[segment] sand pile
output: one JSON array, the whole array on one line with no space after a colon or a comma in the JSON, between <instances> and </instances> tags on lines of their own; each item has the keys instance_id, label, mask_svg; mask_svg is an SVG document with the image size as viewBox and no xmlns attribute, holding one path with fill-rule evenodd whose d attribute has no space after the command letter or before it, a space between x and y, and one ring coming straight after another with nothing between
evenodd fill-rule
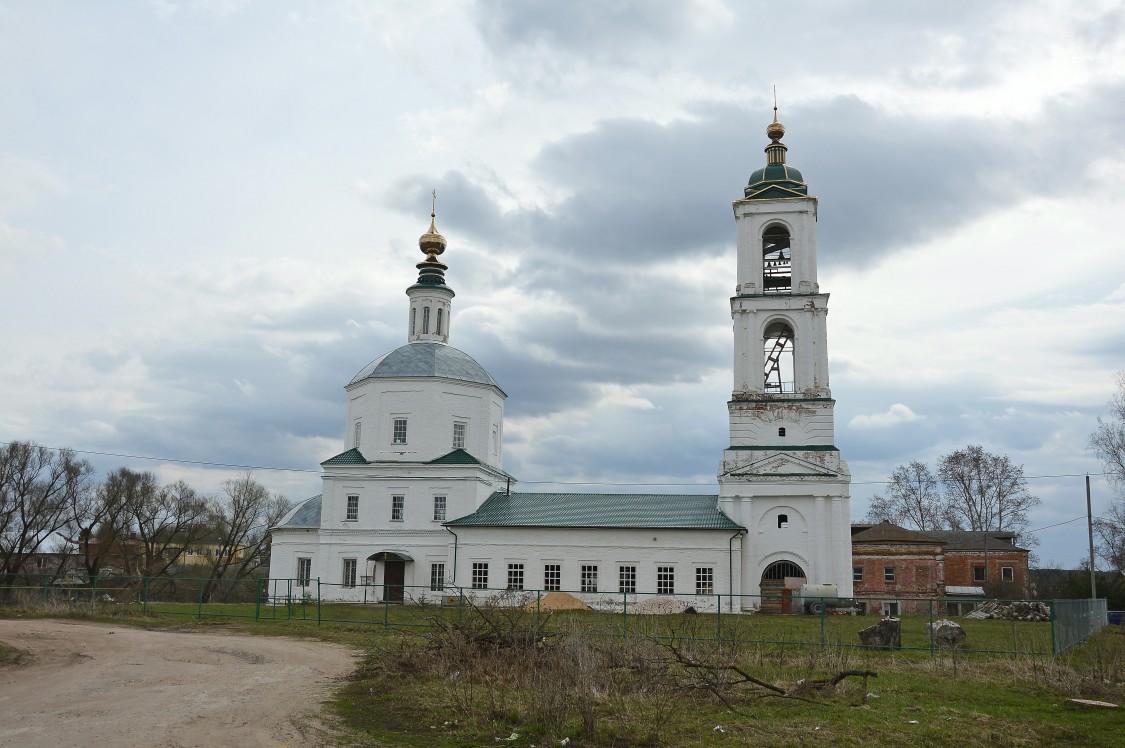
<instances>
[{"instance_id":1,"label":"sand pile","mask_svg":"<svg viewBox=\"0 0 1125 748\"><path fill-rule=\"evenodd\" d=\"M589 606L576 597L570 594L562 592L549 592L538 601L538 609L543 610L588 610ZM531 610L535 610L537 605L536 601L532 600L526 605L526 609Z\"/></svg>"}]
</instances>

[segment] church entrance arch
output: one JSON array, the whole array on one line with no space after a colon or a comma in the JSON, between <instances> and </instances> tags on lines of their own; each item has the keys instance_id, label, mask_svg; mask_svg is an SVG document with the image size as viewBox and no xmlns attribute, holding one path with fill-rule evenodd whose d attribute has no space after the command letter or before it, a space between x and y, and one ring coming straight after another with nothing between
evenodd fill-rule
<instances>
[{"instance_id":1,"label":"church entrance arch","mask_svg":"<svg viewBox=\"0 0 1125 748\"><path fill-rule=\"evenodd\" d=\"M805 573L799 565L791 561L781 560L770 564L763 572L760 584L761 603L760 610L767 613L792 613L792 594L805 583L806 577Z\"/></svg>"},{"instance_id":2,"label":"church entrance arch","mask_svg":"<svg viewBox=\"0 0 1125 748\"><path fill-rule=\"evenodd\" d=\"M405 567L407 562L413 560L407 553L400 551L381 551L370 556L368 560L383 563L383 586L382 601L387 602L402 603L404 598Z\"/></svg>"}]
</instances>

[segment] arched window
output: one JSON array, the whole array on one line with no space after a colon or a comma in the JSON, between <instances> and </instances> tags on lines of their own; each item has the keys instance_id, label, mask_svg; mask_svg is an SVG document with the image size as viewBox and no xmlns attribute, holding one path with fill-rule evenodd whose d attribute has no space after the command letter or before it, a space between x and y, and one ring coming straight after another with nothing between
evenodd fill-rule
<instances>
[{"instance_id":1,"label":"arched window","mask_svg":"<svg viewBox=\"0 0 1125 748\"><path fill-rule=\"evenodd\" d=\"M430 309L428 306L423 308L422 334L429 334L430 318Z\"/></svg>"},{"instance_id":2,"label":"arched window","mask_svg":"<svg viewBox=\"0 0 1125 748\"><path fill-rule=\"evenodd\" d=\"M358 449L361 445L361 422L357 421L354 427L354 442L353 446Z\"/></svg>"},{"instance_id":3,"label":"arched window","mask_svg":"<svg viewBox=\"0 0 1125 748\"><path fill-rule=\"evenodd\" d=\"M416 327L417 309L412 307L411 314L411 322L410 333L413 337L414 333L415 335Z\"/></svg>"},{"instance_id":4,"label":"arched window","mask_svg":"<svg viewBox=\"0 0 1125 748\"><path fill-rule=\"evenodd\" d=\"M437 311L436 322L436 326L435 333L439 335L443 334L442 333L442 329L443 311L440 307Z\"/></svg>"},{"instance_id":5,"label":"arched window","mask_svg":"<svg viewBox=\"0 0 1125 748\"><path fill-rule=\"evenodd\" d=\"M777 225L768 226L763 235L763 293L790 293L792 289L791 244L789 232L783 226Z\"/></svg>"},{"instance_id":6,"label":"arched window","mask_svg":"<svg viewBox=\"0 0 1125 748\"><path fill-rule=\"evenodd\" d=\"M781 580L792 577L804 577L806 576L802 569L795 563L788 561L779 561L773 563L767 567L762 576L762 580Z\"/></svg>"},{"instance_id":7,"label":"arched window","mask_svg":"<svg viewBox=\"0 0 1125 748\"><path fill-rule=\"evenodd\" d=\"M794 334L792 328L783 321L775 321L766 328L764 339L764 388L767 393L791 393L796 391L794 377Z\"/></svg>"}]
</instances>

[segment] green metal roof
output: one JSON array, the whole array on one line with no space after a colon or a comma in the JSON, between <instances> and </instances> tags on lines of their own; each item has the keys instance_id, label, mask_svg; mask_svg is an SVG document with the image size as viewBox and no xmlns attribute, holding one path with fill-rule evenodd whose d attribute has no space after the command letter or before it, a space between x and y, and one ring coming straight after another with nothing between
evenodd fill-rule
<instances>
[{"instance_id":1,"label":"green metal roof","mask_svg":"<svg viewBox=\"0 0 1125 748\"><path fill-rule=\"evenodd\" d=\"M766 199L792 197L804 197L808 195L808 188L800 171L793 167L783 163L771 163L751 174L748 184L744 191L745 199Z\"/></svg>"},{"instance_id":2,"label":"green metal roof","mask_svg":"<svg viewBox=\"0 0 1125 748\"><path fill-rule=\"evenodd\" d=\"M476 465L483 464L482 462L463 449L458 448L442 456L429 461L427 464L435 464L439 465L448 464L463 464Z\"/></svg>"},{"instance_id":3,"label":"green metal roof","mask_svg":"<svg viewBox=\"0 0 1125 748\"><path fill-rule=\"evenodd\" d=\"M355 447L330 458L322 462L321 465L365 465L369 463Z\"/></svg>"},{"instance_id":4,"label":"green metal roof","mask_svg":"<svg viewBox=\"0 0 1125 748\"><path fill-rule=\"evenodd\" d=\"M720 530L732 531L744 528L719 511L717 495L679 494L505 493L493 493L473 514L445 523L451 526L514 527L633 528L653 529L658 528Z\"/></svg>"}]
</instances>

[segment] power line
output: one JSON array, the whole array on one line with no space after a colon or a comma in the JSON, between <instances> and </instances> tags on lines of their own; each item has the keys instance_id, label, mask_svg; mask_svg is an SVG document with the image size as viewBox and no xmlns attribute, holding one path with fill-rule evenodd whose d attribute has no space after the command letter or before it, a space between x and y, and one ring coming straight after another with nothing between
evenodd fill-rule
<instances>
[{"instance_id":1,"label":"power line","mask_svg":"<svg viewBox=\"0 0 1125 748\"><path fill-rule=\"evenodd\" d=\"M1048 529L1072 523L1078 521L1087 519L1088 518L1084 515L1072 519L1038 528L1024 531L1024 534L1030 534L1038 532L1042 530Z\"/></svg>"},{"instance_id":2,"label":"power line","mask_svg":"<svg viewBox=\"0 0 1125 748\"><path fill-rule=\"evenodd\" d=\"M119 453L51 447L43 447L56 452L69 451L77 454L116 457L120 458L243 470L320 474L321 470L238 464L165 457L159 457ZM684 487L702 487L709 484L670 482L629 482L593 481L530 480L519 480L521 484L532 485L616 486L640 487L651 486ZM1060 478L1083 478L1087 473L1080 474L1058 474L1023 476L1028 480ZM876 485L889 485L893 481L853 481L849 484L853 486ZM413 479L421 476L380 476L398 479ZM1106 473L1088 473L1095 476L1104 476ZM0 442L0 445L9 446L12 442ZM341 477L361 477L358 473L353 476L345 475Z\"/></svg>"}]
</instances>

